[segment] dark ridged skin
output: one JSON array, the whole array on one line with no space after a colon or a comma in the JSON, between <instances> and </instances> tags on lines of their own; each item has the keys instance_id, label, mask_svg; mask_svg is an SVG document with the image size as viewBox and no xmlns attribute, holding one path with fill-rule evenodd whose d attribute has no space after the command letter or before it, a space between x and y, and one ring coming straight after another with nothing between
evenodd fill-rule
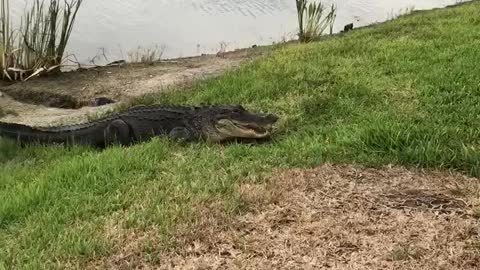
<instances>
[{"instance_id":1,"label":"dark ridged skin","mask_svg":"<svg viewBox=\"0 0 480 270\"><path fill-rule=\"evenodd\" d=\"M155 136L165 136L186 141L192 141L204 139L216 142L232 138L232 135L221 134L216 128L216 123L223 119L232 120L247 125L254 126L256 130L266 130L277 121L277 117L270 114L262 114L250 113L240 106L213 106L203 107L169 106L160 105L158 106L139 106L130 108L126 111L114 114L94 121L76 125L53 127L32 127L24 125L0 122L0 136L16 140L22 144L30 143L53 144L51 143L88 145L99 147L105 147L112 144L128 145L149 140Z\"/></svg>"}]
</instances>

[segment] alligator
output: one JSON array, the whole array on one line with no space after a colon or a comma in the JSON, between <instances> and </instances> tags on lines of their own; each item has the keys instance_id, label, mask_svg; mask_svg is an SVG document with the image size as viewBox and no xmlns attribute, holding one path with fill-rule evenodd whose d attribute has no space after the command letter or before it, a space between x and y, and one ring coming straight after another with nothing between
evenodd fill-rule
<instances>
[{"instance_id":1,"label":"alligator","mask_svg":"<svg viewBox=\"0 0 480 270\"><path fill-rule=\"evenodd\" d=\"M190 142L197 141L220 142L236 139L261 139L269 137L272 133L272 128L279 118L274 114L252 113L240 105L188 106L154 105L150 106L140 105L128 109L122 112L117 112L94 121L74 125L50 127L34 127L20 124L0 122L0 137L10 138L23 145L31 143L48 144L64 144L68 145L77 144L104 148L111 145L117 145L126 146L146 141L156 136L162 136L181 141Z\"/></svg>"}]
</instances>

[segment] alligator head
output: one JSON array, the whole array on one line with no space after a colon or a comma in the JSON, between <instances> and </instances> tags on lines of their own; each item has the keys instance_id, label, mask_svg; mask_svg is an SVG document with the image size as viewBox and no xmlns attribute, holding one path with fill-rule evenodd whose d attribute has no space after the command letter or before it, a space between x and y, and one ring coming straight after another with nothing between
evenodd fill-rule
<instances>
[{"instance_id":1,"label":"alligator head","mask_svg":"<svg viewBox=\"0 0 480 270\"><path fill-rule=\"evenodd\" d=\"M270 136L272 132L272 128L279 118L275 115L249 112L238 104L237 106L226 106L216 107L209 115L211 126L204 130L206 131L208 139L216 142L239 138L240 139L262 139Z\"/></svg>"}]
</instances>

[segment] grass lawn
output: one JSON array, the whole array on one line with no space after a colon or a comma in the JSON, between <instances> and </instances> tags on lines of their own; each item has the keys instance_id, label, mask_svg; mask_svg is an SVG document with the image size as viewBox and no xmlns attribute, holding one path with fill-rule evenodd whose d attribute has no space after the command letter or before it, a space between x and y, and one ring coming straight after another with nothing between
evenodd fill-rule
<instances>
[{"instance_id":1,"label":"grass lawn","mask_svg":"<svg viewBox=\"0 0 480 270\"><path fill-rule=\"evenodd\" d=\"M145 98L143 102L189 103L239 103L250 109L279 113L281 117L280 132L270 143L254 146L236 144L224 145L191 144L181 145L161 139L127 148L111 148L101 152L87 148L33 147L21 148L6 140L0 143L0 268L33 269L81 268L90 262L111 255L120 236L111 232L112 226L141 232L155 227L158 239L148 239L167 247L175 244L174 229L177 224L188 222L195 213L195 206L209 201L224 200L225 211L235 212L243 206L235 188L238 181L261 181L275 167L309 167L327 162L372 165L396 164L416 167L452 169L474 176L480 176L480 13L480 1L454 8L416 13L373 27L351 32L344 36L306 45L293 44L278 48L267 58L246 65L219 78L200 82L190 90ZM146 261L155 262L155 254L161 247L152 245L140 251Z\"/></svg>"}]
</instances>

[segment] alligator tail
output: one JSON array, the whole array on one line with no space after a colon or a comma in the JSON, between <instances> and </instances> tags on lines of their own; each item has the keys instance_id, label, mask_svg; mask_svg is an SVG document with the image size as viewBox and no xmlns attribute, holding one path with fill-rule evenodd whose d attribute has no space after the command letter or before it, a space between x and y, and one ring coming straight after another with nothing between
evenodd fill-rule
<instances>
[{"instance_id":1,"label":"alligator tail","mask_svg":"<svg viewBox=\"0 0 480 270\"><path fill-rule=\"evenodd\" d=\"M25 125L20 124L0 122L0 137L4 138L8 138L16 141L22 143L40 143L65 142L65 138L61 138L62 136L54 132L46 130L42 130Z\"/></svg>"}]
</instances>

